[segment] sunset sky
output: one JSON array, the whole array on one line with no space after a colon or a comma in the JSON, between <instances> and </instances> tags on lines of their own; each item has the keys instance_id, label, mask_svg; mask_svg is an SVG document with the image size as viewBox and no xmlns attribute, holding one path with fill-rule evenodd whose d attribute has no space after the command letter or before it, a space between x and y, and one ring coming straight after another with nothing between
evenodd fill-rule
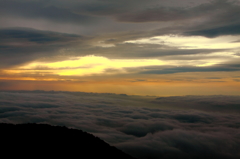
<instances>
[{"instance_id":1,"label":"sunset sky","mask_svg":"<svg viewBox=\"0 0 240 159\"><path fill-rule=\"evenodd\" d=\"M235 159L240 158L240 16L240 0L0 0L0 123L41 123L79 129L90 133L125 152L139 159Z\"/></svg>"},{"instance_id":2,"label":"sunset sky","mask_svg":"<svg viewBox=\"0 0 240 159\"><path fill-rule=\"evenodd\" d=\"M157 95L162 96L185 95L240 95L240 0L134 0L0 0L0 90L40 90L73 91L107 93L121 93L133 95Z\"/></svg>"}]
</instances>

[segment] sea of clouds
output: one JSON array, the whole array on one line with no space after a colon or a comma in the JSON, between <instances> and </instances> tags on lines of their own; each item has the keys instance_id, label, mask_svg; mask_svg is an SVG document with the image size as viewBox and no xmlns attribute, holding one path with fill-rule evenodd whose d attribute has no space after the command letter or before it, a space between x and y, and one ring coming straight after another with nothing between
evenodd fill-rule
<instances>
[{"instance_id":1,"label":"sea of clouds","mask_svg":"<svg viewBox=\"0 0 240 159\"><path fill-rule=\"evenodd\" d=\"M76 92L14 91L2 91L0 94L0 123L45 123L55 125L66 126L70 128L76 128L91 133L127 153L140 159L165 159L170 158L179 159L202 158L235 159L240 158L240 96L193 96L171 97L153 97L129 96L125 95L88 93Z\"/></svg>"}]
</instances>

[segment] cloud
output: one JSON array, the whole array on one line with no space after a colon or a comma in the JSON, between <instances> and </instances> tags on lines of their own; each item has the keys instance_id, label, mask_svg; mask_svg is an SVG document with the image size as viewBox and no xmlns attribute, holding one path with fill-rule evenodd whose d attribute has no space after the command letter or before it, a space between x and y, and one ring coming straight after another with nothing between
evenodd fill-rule
<instances>
[{"instance_id":1,"label":"cloud","mask_svg":"<svg viewBox=\"0 0 240 159\"><path fill-rule=\"evenodd\" d=\"M149 58L168 57L166 56L172 57L184 55L194 55L201 54L201 55L214 53L215 52L223 52L227 50L225 49L181 49L177 47L165 45L157 44L140 44L126 43L124 44L117 44L116 43L114 47L106 47L108 48L102 47L93 47L83 48L85 47L75 49L79 52L83 52L86 54L92 54L100 56L104 56L109 58L118 59L124 59L129 58L131 59L136 58L134 59L141 58ZM188 58L190 57L185 57Z\"/></svg>"},{"instance_id":2,"label":"cloud","mask_svg":"<svg viewBox=\"0 0 240 159\"><path fill-rule=\"evenodd\" d=\"M60 92L52 91L48 92L42 91L19 91L13 92L0 92L0 122L21 123L45 123L81 129L91 133L101 138L109 143L134 156L140 158L151 158L155 159L160 158L194 158L198 157L207 158L236 158L240 157L238 149L240 142L240 129L239 108L240 100L239 96L197 96L161 97L161 98L134 96L123 96L115 94L105 94L74 92Z\"/></svg>"},{"instance_id":3,"label":"cloud","mask_svg":"<svg viewBox=\"0 0 240 159\"><path fill-rule=\"evenodd\" d=\"M240 35L240 31L239 30L240 24L236 24L234 25L230 25L226 26L216 27L215 28L199 30L195 31L186 32L183 34L188 35L199 35L207 37L212 38L219 36L228 35Z\"/></svg>"},{"instance_id":4,"label":"cloud","mask_svg":"<svg viewBox=\"0 0 240 159\"><path fill-rule=\"evenodd\" d=\"M67 8L73 12L78 14L97 15L111 17L119 21L128 22L142 22L165 21L177 21L197 18L202 17L200 18L205 18L211 16L219 15L226 14L225 11L229 11L226 16L232 15L233 13L237 13L238 5L234 2L226 0L215 0L210 2L208 1L195 2L196 4L191 3L191 1L183 1L180 3L176 4L177 1L169 1L171 2L152 0L147 1L141 0L136 0L128 1L124 0L120 1L108 1L110 0L102 1L91 0L87 1L78 1L80 2L72 1L55 1L44 3L49 5L56 6L59 8Z\"/></svg>"},{"instance_id":5,"label":"cloud","mask_svg":"<svg viewBox=\"0 0 240 159\"><path fill-rule=\"evenodd\" d=\"M50 57L55 55L58 53L59 49L68 47L72 46L75 42L79 42L83 37L76 35L59 33L47 31L42 31L26 28L8 28L4 29L0 29L0 36L4 38L0 40L0 48L1 52L0 59L1 62L0 67L7 67L20 64L41 58L46 57Z\"/></svg>"},{"instance_id":6,"label":"cloud","mask_svg":"<svg viewBox=\"0 0 240 159\"><path fill-rule=\"evenodd\" d=\"M161 131L171 130L175 127L174 126L168 123L162 122L154 122L156 123L149 122L145 120L144 119L141 123L141 120L138 120L138 122L133 122L129 124L124 125L123 127L119 129L122 132L126 134L131 135L138 137L142 137L147 135L148 133L152 133L152 134L156 132Z\"/></svg>"},{"instance_id":7,"label":"cloud","mask_svg":"<svg viewBox=\"0 0 240 159\"><path fill-rule=\"evenodd\" d=\"M239 98L239 96L230 96L217 95L213 96L178 96L166 97L162 97L156 98L156 100L151 101L160 105L164 104L166 105L173 106L177 106L177 103L181 103L181 107L184 108L194 109L198 110L211 111L220 112L224 111L229 112L239 110L240 108L238 105L240 101ZM203 117L198 117L201 118ZM210 119L205 119L208 120Z\"/></svg>"},{"instance_id":8,"label":"cloud","mask_svg":"<svg viewBox=\"0 0 240 159\"><path fill-rule=\"evenodd\" d=\"M0 68L7 68L33 61L60 61L72 57L76 57L90 55L103 56L114 59L129 59L156 58L166 60L196 60L222 58L222 56L186 56L189 55L207 55L218 52L232 52L232 50L222 49L195 49L181 48L181 46L173 46L163 43L155 45L153 44L136 44L126 43L126 41L152 37L160 35L169 35L174 34L187 36L200 35L200 36L213 37L224 35L238 35L239 20L236 16L239 12L239 5L231 1L223 0L215 0L211 2L205 1L197 2L193 5L188 1L183 1L179 4L174 0L170 2L153 0L147 1L142 0L122 1L99 1L95 0L83 1L54 1L32 1L0 0L1 15L0 19L1 23L0 35L5 38L0 39ZM35 29L23 28L16 28L17 26L28 27L36 28ZM184 68L179 71L185 72ZM166 70L170 72L175 70ZM47 30L55 30L52 32ZM71 32L73 34L65 34Z\"/></svg>"},{"instance_id":9,"label":"cloud","mask_svg":"<svg viewBox=\"0 0 240 159\"><path fill-rule=\"evenodd\" d=\"M199 13L197 15L191 14L189 14L193 11L189 10L180 8L168 7L163 7L159 6L161 7L146 8L148 9L145 8L141 10L134 10L131 12L124 13L116 17L117 20L127 22L152 22L161 21L165 22L170 21L178 21L191 18L195 16L196 17ZM207 14L203 12L199 15L204 15Z\"/></svg>"},{"instance_id":10,"label":"cloud","mask_svg":"<svg viewBox=\"0 0 240 159\"><path fill-rule=\"evenodd\" d=\"M215 158L221 158L225 159L229 158L233 159L240 155L237 151L237 145L239 145L239 140L235 140L235 136L226 135L221 133L217 134L211 133L208 134L194 131L176 130L171 131L167 131L161 132L154 134L149 134L136 142L130 142L121 144L118 146L124 150L124 151L131 152L131 154L137 156L141 159L148 158L173 158L177 159L184 158L208 158L206 159ZM229 151L233 151L234 155L229 153Z\"/></svg>"},{"instance_id":11,"label":"cloud","mask_svg":"<svg viewBox=\"0 0 240 159\"><path fill-rule=\"evenodd\" d=\"M41 20L40 28L46 30L51 28L52 29L68 32L70 28L75 34L79 33L98 34L103 31L106 33L112 32L113 30L118 31L132 32L140 29L141 32L147 32L148 36L152 32L160 34L161 30L164 30L164 34L175 34L173 33L188 35L200 35L208 37L213 37L223 35L234 35L239 34L237 28L240 23L239 18L235 15L239 15L239 5L237 1L223 0L215 0L210 2L206 0L203 0L198 2L194 1L184 0L179 3L175 0L170 1L148 0L150 1L139 0L125 1L127 0L117 1L111 1L107 0L103 1L91 0L85 1L76 1L72 0L66 1L61 0L45 1L29 1L1 0L0 3L2 21L9 24L5 27L22 26L26 19L30 20ZM14 21L18 21L18 23L9 23L10 19ZM29 25L33 27L32 23L28 21ZM39 29L37 25L33 26ZM114 37L110 37L110 39L115 39ZM69 23L69 27L65 25ZM145 24L150 23L152 24L145 25ZM230 32L229 29L233 29ZM163 23L167 22L166 25Z\"/></svg>"},{"instance_id":12,"label":"cloud","mask_svg":"<svg viewBox=\"0 0 240 159\"><path fill-rule=\"evenodd\" d=\"M181 48L166 45L152 44L143 44L123 43L119 42L121 41L126 38L134 38L132 37L123 37L119 39L120 41L115 41L112 47L96 46L95 45L98 40L103 39L103 37L99 36L83 36L75 34L70 34L47 31L38 30L27 28L7 28L3 29L0 29L0 33L1 37L4 37L4 40L0 40L1 60L0 58L1 64L0 63L1 68L5 68L23 64L29 62L38 60L39 61L49 62L50 61L61 61L75 57L90 55L101 56L113 59L135 59L152 58L156 58L164 60L173 60L177 59L186 60L192 59L199 60L199 58L206 59L217 58L221 58L221 56L203 56L213 53L217 52L221 52L228 51L225 49L179 49ZM185 55L200 55L197 57L190 57ZM35 68L38 69L45 69L43 68ZM50 68L45 68L48 70Z\"/></svg>"},{"instance_id":13,"label":"cloud","mask_svg":"<svg viewBox=\"0 0 240 159\"><path fill-rule=\"evenodd\" d=\"M239 30L238 30L240 22L238 18L240 7L236 1L222 0L215 0L210 2L208 1L201 1L200 3L190 7L190 2L188 1L181 2L186 5L183 7L179 5L174 5L174 1L167 3L163 1L148 1L148 3L141 1L136 1L128 2L128 6L125 6L123 1L116 3L115 1L111 3L108 1L98 4L97 2L98 7L93 7L92 6L93 10L87 8L89 14L95 14L99 15L109 16L116 20L120 22L138 23L161 22L174 22L174 28L171 24L166 27L161 28L160 30L164 30L164 34L170 33L175 34L173 33L188 35L199 35L209 37L214 37L224 35L239 35ZM102 9L98 6L104 6ZM159 34L158 30L154 31ZM169 30L169 32L165 31Z\"/></svg>"},{"instance_id":14,"label":"cloud","mask_svg":"<svg viewBox=\"0 0 240 159\"><path fill-rule=\"evenodd\" d=\"M47 3L49 2L45 1L24 1L18 2L20 1L6 0L1 0L0 3L1 9L3 13L4 16L22 17L32 19L44 19L58 23L75 23L82 24L90 21L95 18L89 16L78 14L77 14L66 8L60 8L53 5L48 5Z\"/></svg>"},{"instance_id":15,"label":"cloud","mask_svg":"<svg viewBox=\"0 0 240 159\"><path fill-rule=\"evenodd\" d=\"M25 41L34 42L40 44L51 44L55 42L68 42L69 40L73 40L74 38L78 38L81 36L77 35L71 34L55 33L57 32L44 31L36 30L28 28L5 28L7 29L1 29L0 31L0 35L5 38L3 39L5 40L1 40L2 44L4 42L10 42L14 43L14 40ZM12 43L8 44L11 45L11 44Z\"/></svg>"},{"instance_id":16,"label":"cloud","mask_svg":"<svg viewBox=\"0 0 240 159\"><path fill-rule=\"evenodd\" d=\"M227 72L236 71L240 71L240 66L237 64L218 64L216 65L211 66L207 66L197 67L189 66L183 67L185 66L179 67L171 67L169 68L165 67L165 68L161 66L159 67L147 67L143 68L146 70L139 72L142 74L170 74L174 73L189 72Z\"/></svg>"}]
</instances>

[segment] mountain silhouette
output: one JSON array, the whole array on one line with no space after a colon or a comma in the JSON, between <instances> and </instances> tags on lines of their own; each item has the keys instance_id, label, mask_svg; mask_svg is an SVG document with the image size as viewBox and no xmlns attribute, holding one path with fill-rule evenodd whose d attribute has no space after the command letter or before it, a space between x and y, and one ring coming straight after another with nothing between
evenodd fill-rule
<instances>
[{"instance_id":1,"label":"mountain silhouette","mask_svg":"<svg viewBox=\"0 0 240 159\"><path fill-rule=\"evenodd\" d=\"M108 144L102 140L96 137L91 134L75 129L70 129L66 127L57 126L53 126L45 124L12 124L0 123L1 145L1 156L7 156L7 158L17 157L32 158L37 158L41 157L48 158L65 158L72 159L70 158L83 159L94 159L98 158L109 159L134 159L134 158L118 149Z\"/></svg>"}]
</instances>

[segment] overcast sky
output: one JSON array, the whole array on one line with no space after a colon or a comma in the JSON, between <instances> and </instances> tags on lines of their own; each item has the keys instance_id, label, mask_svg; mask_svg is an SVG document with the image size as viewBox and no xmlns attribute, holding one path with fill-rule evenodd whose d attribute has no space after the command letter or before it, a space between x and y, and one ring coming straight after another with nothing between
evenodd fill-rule
<instances>
[{"instance_id":1,"label":"overcast sky","mask_svg":"<svg viewBox=\"0 0 240 159\"><path fill-rule=\"evenodd\" d=\"M118 93L167 96L172 95L204 95L215 94L240 95L240 0L234 0L144 0L51 0L0 0L0 90L61 90L95 92L107 92Z\"/></svg>"}]
</instances>

